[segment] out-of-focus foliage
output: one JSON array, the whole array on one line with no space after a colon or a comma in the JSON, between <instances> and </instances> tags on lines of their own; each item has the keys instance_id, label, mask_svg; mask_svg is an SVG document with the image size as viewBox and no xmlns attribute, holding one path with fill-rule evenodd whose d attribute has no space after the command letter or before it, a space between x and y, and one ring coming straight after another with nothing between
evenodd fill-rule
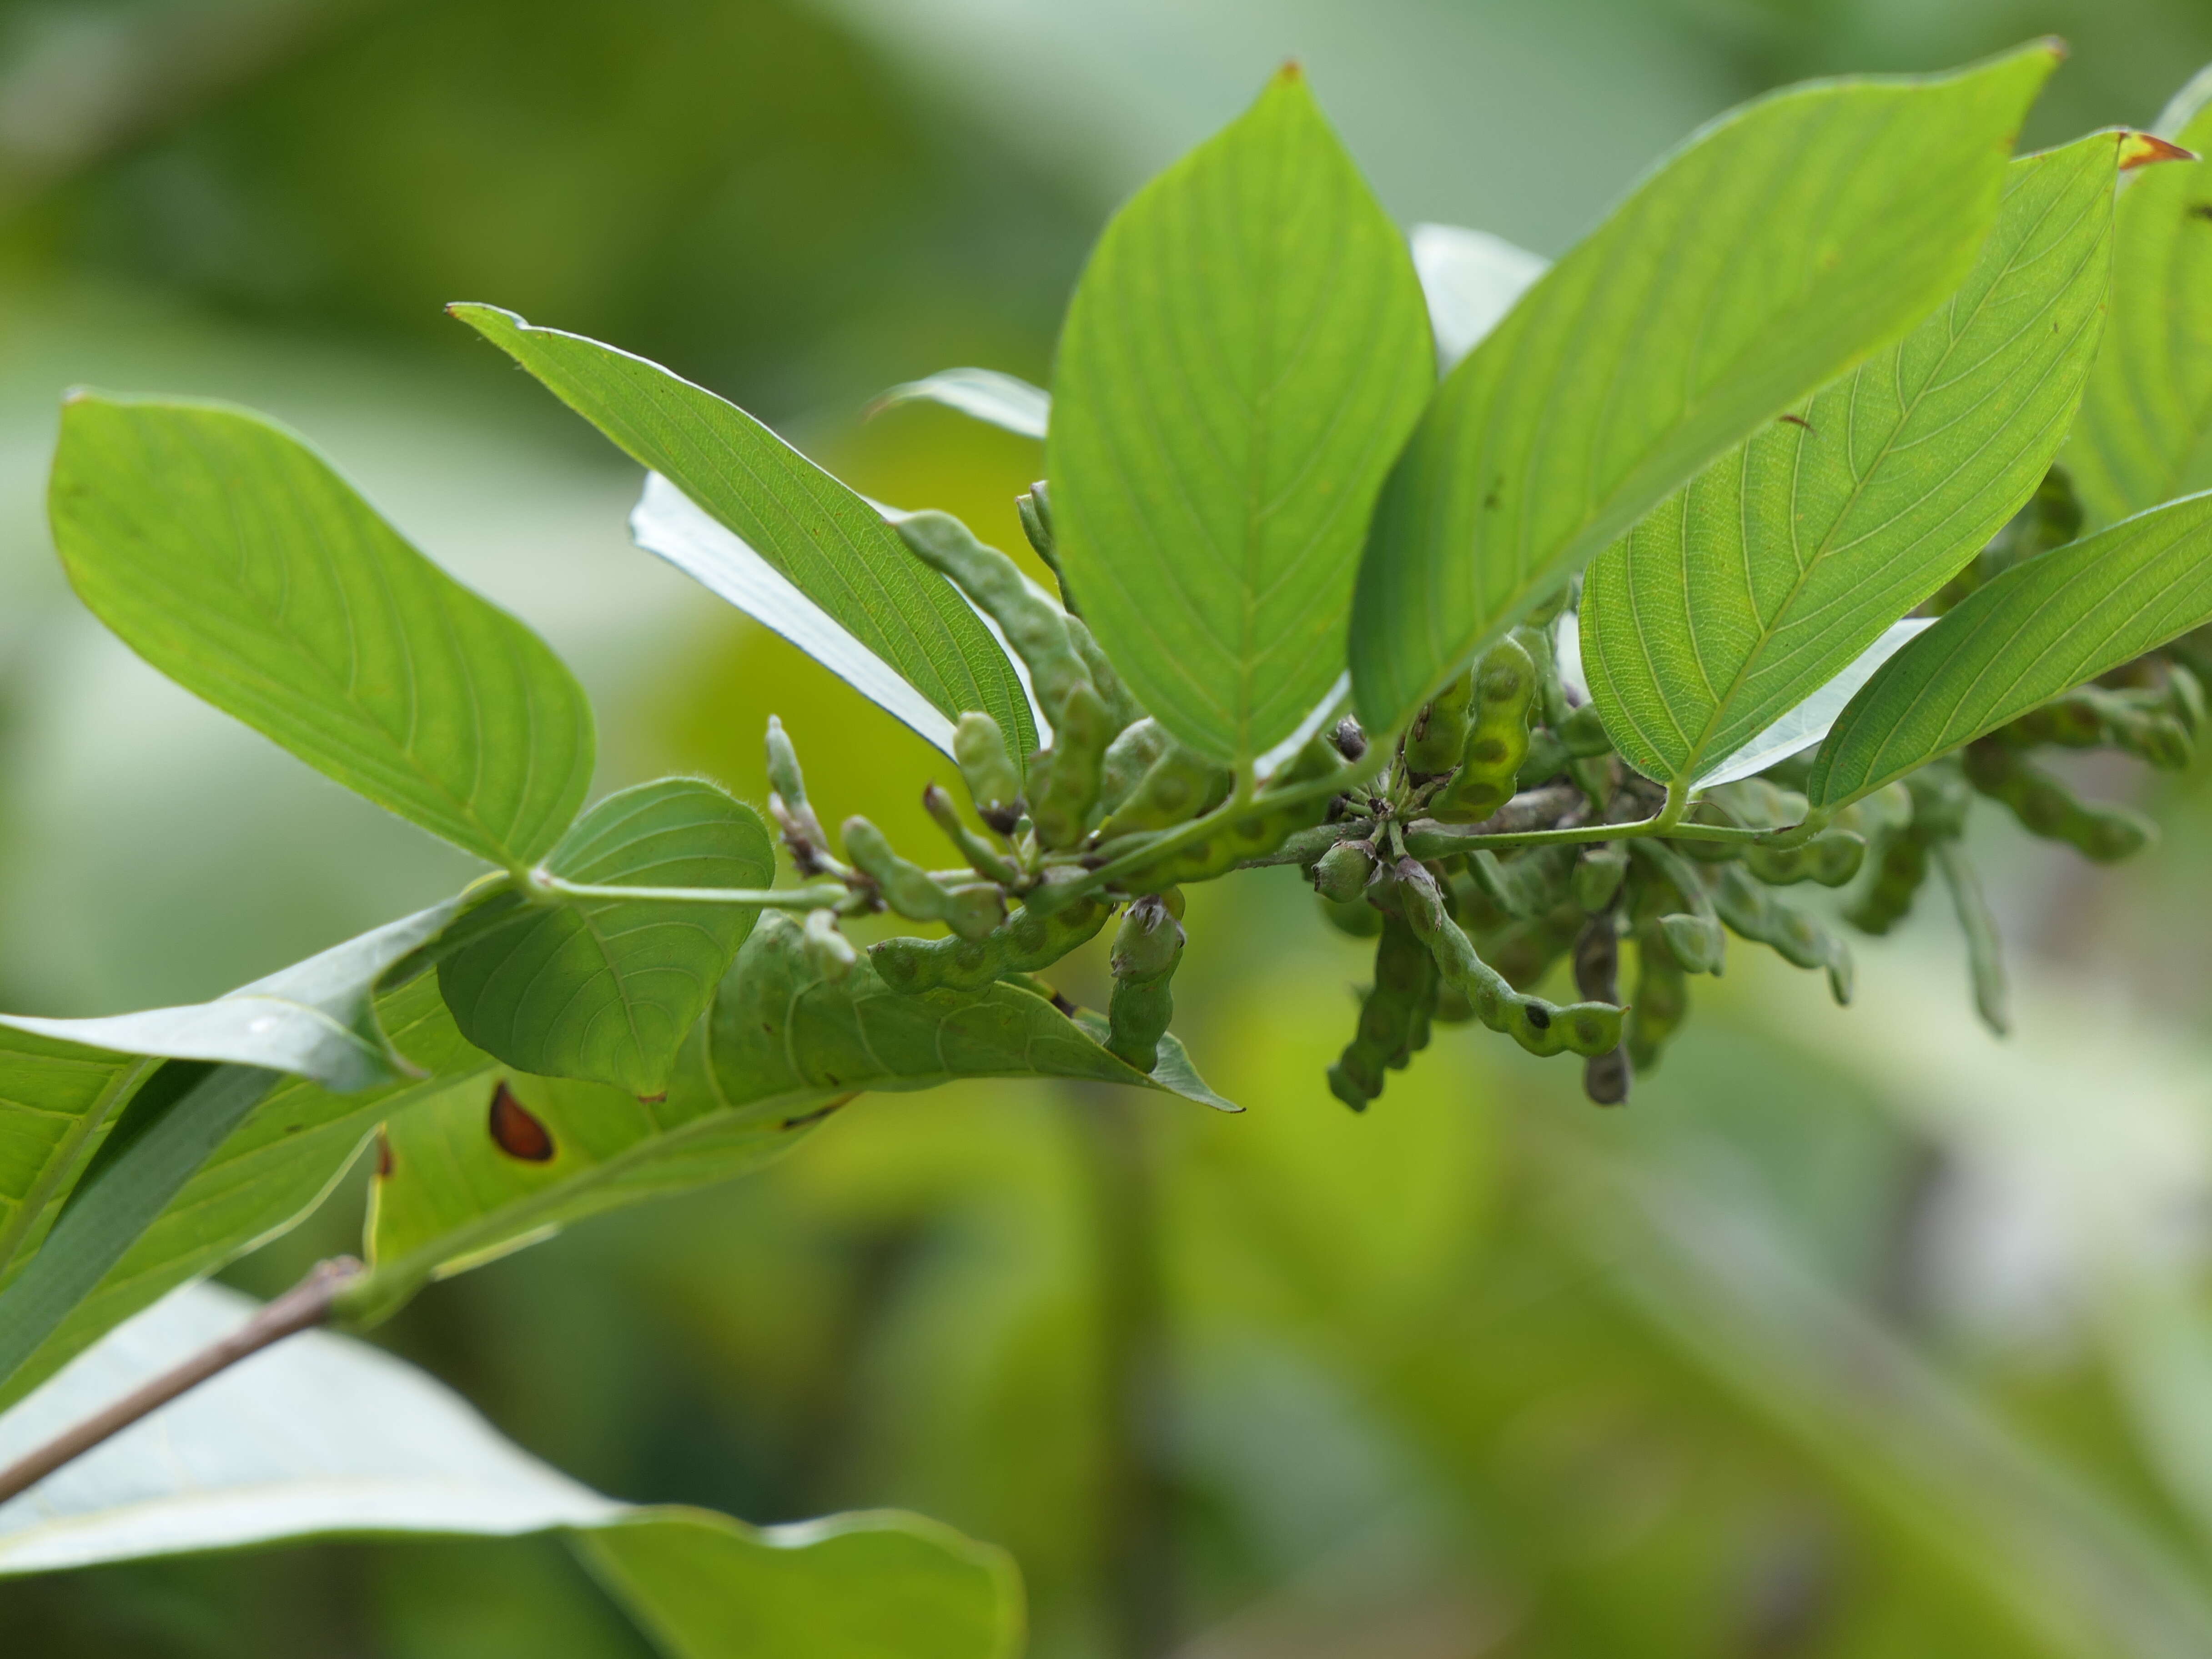
<instances>
[{"instance_id":1,"label":"out-of-focus foliage","mask_svg":"<svg viewBox=\"0 0 2212 1659\"><path fill-rule=\"evenodd\" d=\"M763 1523L851 1505L908 1504L1012 1549L1027 1577L1038 1654L1083 1659L1168 1621L1193 1655L2195 1655L2212 1647L2212 1309L2205 1297L2212 1103L2202 1023L2212 942L2177 921L2212 902L2212 805L2199 783L2157 780L2166 840L2124 872L2079 868L1980 812L1973 834L2008 937L2028 947L2009 1048L1964 1019L1954 945L1916 924L1862 960L1857 1008L1747 951L1626 1114L1590 1114L1566 1078L1457 1035L1362 1120L1321 1086L1364 957L1272 894L1198 916L1176 988L1178 1030L1240 1119L1003 1083L858 1102L766 1175L609 1219L428 1293L384 1333L537 1453L626 1500L703 1504ZM438 307L478 296L641 351L768 416L873 497L956 512L996 546L1022 547L1012 498L1043 470L1038 446L921 405L858 419L869 390L954 362L1043 378L1079 252L1119 194L1211 127L1285 54L1299 54L1394 215L1471 223L1555 253L1666 143L1761 86L1833 70L1936 67L2056 27L2075 48L2032 120L2030 143L2153 116L2183 67L2212 58L2212 19L2179 0L1488 4L1160 0L83 0L8 9L0 48L0 1006L58 1014L198 1000L452 890L457 861L167 687L65 604L38 515L58 391L70 381L240 398L318 433L415 543L548 636L603 714L601 788L686 768L760 799L759 728L775 711L809 756L811 787L913 843L933 833L916 801L943 759L791 649L626 545L635 477ZM639 1654L625 1620L557 1547L526 1541L340 1547L98 1570L0 1589L11 1648L58 1656ZM233 1277L266 1292L359 1232L357 1188ZM1104 951L1062 989L1103 1007Z\"/></svg>"}]
</instances>

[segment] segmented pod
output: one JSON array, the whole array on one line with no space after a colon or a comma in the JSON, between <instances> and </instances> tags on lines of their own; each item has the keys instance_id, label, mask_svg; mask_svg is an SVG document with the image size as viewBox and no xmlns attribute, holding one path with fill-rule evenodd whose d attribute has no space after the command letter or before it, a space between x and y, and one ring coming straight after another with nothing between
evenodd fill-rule
<instances>
[{"instance_id":1,"label":"segmented pod","mask_svg":"<svg viewBox=\"0 0 2212 1659\"><path fill-rule=\"evenodd\" d=\"M1382 931L1384 919L1382 912L1363 898L1346 902L1335 902L1323 896L1318 900L1324 917L1332 927L1349 937L1356 939L1373 939Z\"/></svg>"},{"instance_id":2,"label":"segmented pod","mask_svg":"<svg viewBox=\"0 0 2212 1659\"><path fill-rule=\"evenodd\" d=\"M1585 703L1570 711L1553 731L1568 758L1589 758L1609 753L1613 746L1595 703Z\"/></svg>"},{"instance_id":3,"label":"segmented pod","mask_svg":"<svg viewBox=\"0 0 2212 1659\"><path fill-rule=\"evenodd\" d=\"M1123 738L1148 730L1153 735L1139 741L1154 748L1154 757L1097 830L1102 843L1127 834L1165 830L1194 819L1226 799L1235 785L1231 770L1194 754L1147 720L1128 728Z\"/></svg>"},{"instance_id":4,"label":"segmented pod","mask_svg":"<svg viewBox=\"0 0 2212 1659\"><path fill-rule=\"evenodd\" d=\"M1085 624L1072 612L1064 619L1068 635L1109 712L1111 725L1117 732L1147 716Z\"/></svg>"},{"instance_id":5,"label":"segmented pod","mask_svg":"<svg viewBox=\"0 0 2212 1659\"><path fill-rule=\"evenodd\" d=\"M974 990L1008 973L1034 973L1050 966L1098 933L1114 907L1091 897L1075 899L1048 915L1024 905L981 939L957 937L927 940L905 937L885 939L868 947L871 964L887 988L906 994L939 989Z\"/></svg>"},{"instance_id":6,"label":"segmented pod","mask_svg":"<svg viewBox=\"0 0 2212 1659\"><path fill-rule=\"evenodd\" d=\"M1957 842L1947 841L1933 848L1933 855L1952 895L1956 915L1967 945L1971 986L1978 1017L1993 1033L2000 1036L2009 1034L2008 987L1996 920L1970 861Z\"/></svg>"},{"instance_id":7,"label":"segmented pod","mask_svg":"<svg viewBox=\"0 0 2212 1659\"><path fill-rule=\"evenodd\" d=\"M2120 861L2142 850L2155 836L2155 826L2137 813L2114 805L2082 803L2057 779L2008 744L1984 738L1968 745L1962 757L1966 779L1975 789L2007 806L2029 834L2068 843L2094 862L2106 863Z\"/></svg>"},{"instance_id":8,"label":"segmented pod","mask_svg":"<svg viewBox=\"0 0 2212 1659\"><path fill-rule=\"evenodd\" d=\"M1619 942L1616 920L1609 910L1591 915L1577 934L1573 951L1573 974L1577 993L1586 1001L1607 1005L1618 1003ZM1626 1102L1633 1076L1625 1045L1619 1044L1605 1053L1584 1058L1583 1085L1586 1096L1599 1105L1617 1105Z\"/></svg>"},{"instance_id":9,"label":"segmented pod","mask_svg":"<svg viewBox=\"0 0 2212 1659\"><path fill-rule=\"evenodd\" d=\"M1754 842L1742 848L1742 862L1754 878L1770 885L1786 886L1808 880L1829 888L1841 888L1856 877L1868 851L1865 839L1856 833L1831 827L1806 842L1784 847Z\"/></svg>"},{"instance_id":10,"label":"segmented pod","mask_svg":"<svg viewBox=\"0 0 2212 1659\"><path fill-rule=\"evenodd\" d=\"M1364 996L1354 1037L1327 1073L1332 1093L1354 1110L1361 1111L1382 1091L1386 1069L1402 1069L1428 1039L1428 1011L1436 994L1438 968L1430 951L1402 915L1385 915L1376 945L1374 982Z\"/></svg>"},{"instance_id":11,"label":"segmented pod","mask_svg":"<svg viewBox=\"0 0 2212 1659\"><path fill-rule=\"evenodd\" d=\"M1547 1056L1570 1051L1586 1057L1606 1053L1620 1044L1624 1010L1618 1006L1586 1001L1562 1006L1517 992L1504 976L1480 958L1468 938L1447 915L1443 893L1424 866L1409 859L1400 861L1392 874L1395 898L1408 925L1428 949L1444 980L1458 988L1484 1025L1512 1036L1529 1053Z\"/></svg>"},{"instance_id":12,"label":"segmented pod","mask_svg":"<svg viewBox=\"0 0 2212 1659\"><path fill-rule=\"evenodd\" d=\"M1844 915L1846 921L1861 931L1875 936L1886 933L1908 915L1929 869L1929 841L1908 829L1890 834L1882 842L1873 879Z\"/></svg>"},{"instance_id":13,"label":"segmented pod","mask_svg":"<svg viewBox=\"0 0 2212 1659\"><path fill-rule=\"evenodd\" d=\"M1103 757L1115 734L1110 713L1088 679L1075 684L1054 714L1054 739L1051 747L1031 760L1028 797L1030 818L1042 845L1055 850L1072 848L1085 839L1101 787Z\"/></svg>"},{"instance_id":14,"label":"segmented pod","mask_svg":"<svg viewBox=\"0 0 2212 1659\"><path fill-rule=\"evenodd\" d=\"M1572 947L1586 917L1579 906L1569 902L1540 916L1525 921L1509 921L1498 928L1486 931L1471 925L1466 926L1481 958L1498 971L1516 990L1526 991L1537 985Z\"/></svg>"},{"instance_id":15,"label":"segmented pod","mask_svg":"<svg viewBox=\"0 0 2212 1659\"><path fill-rule=\"evenodd\" d=\"M939 511L923 511L902 515L893 525L911 551L951 582L999 627L1007 643L1028 668L1039 705L1048 713L1059 708L1076 684L1091 686L1091 676L1071 638L1065 612L1028 582L1011 557L981 543L958 519Z\"/></svg>"},{"instance_id":16,"label":"segmented pod","mask_svg":"<svg viewBox=\"0 0 2212 1659\"><path fill-rule=\"evenodd\" d=\"M1663 889L1671 890L1685 909L1657 915L1656 923L1674 959L1689 972L1720 975L1724 965L1725 938L1708 888L1693 865L1671 846L1651 839L1632 842L1635 855L1647 861Z\"/></svg>"},{"instance_id":17,"label":"segmented pod","mask_svg":"<svg viewBox=\"0 0 2212 1659\"><path fill-rule=\"evenodd\" d=\"M1159 1040L1168 1030L1173 1010L1171 980L1186 944L1183 929L1163 897L1142 897L1129 906L1115 936L1109 960L1113 981L1107 1049L1136 1069L1149 1074L1157 1065Z\"/></svg>"},{"instance_id":18,"label":"segmented pod","mask_svg":"<svg viewBox=\"0 0 2212 1659\"><path fill-rule=\"evenodd\" d=\"M1584 911L1595 914L1611 907L1620 890L1628 867L1629 854L1625 842L1614 841L1590 844L1583 848L1575 859L1571 881L1574 900Z\"/></svg>"},{"instance_id":19,"label":"segmented pod","mask_svg":"<svg viewBox=\"0 0 2212 1659\"><path fill-rule=\"evenodd\" d=\"M1011 885L1019 878L1016 866L962 821L951 793L932 782L924 789L923 799L924 810L977 872L992 882Z\"/></svg>"},{"instance_id":20,"label":"segmented pod","mask_svg":"<svg viewBox=\"0 0 2212 1659\"><path fill-rule=\"evenodd\" d=\"M1472 668L1460 674L1419 712L1406 739L1404 755L1407 769L1417 775L1442 774L1459 765L1468 740L1475 678Z\"/></svg>"},{"instance_id":21,"label":"segmented pod","mask_svg":"<svg viewBox=\"0 0 2212 1659\"><path fill-rule=\"evenodd\" d=\"M842 981L858 963L858 953L849 939L839 929L836 915L828 908L808 911L802 930L802 951L811 970L823 981L833 983Z\"/></svg>"},{"instance_id":22,"label":"segmented pod","mask_svg":"<svg viewBox=\"0 0 2212 1659\"><path fill-rule=\"evenodd\" d=\"M1099 806L1108 816L1107 823L1113 823L1112 815L1126 803L1147 772L1164 751L1170 739L1158 722L1148 718L1133 722L1121 730L1109 744L1102 762ZM1105 834L1106 824L1101 824L1101 834Z\"/></svg>"},{"instance_id":23,"label":"segmented pod","mask_svg":"<svg viewBox=\"0 0 2212 1659\"><path fill-rule=\"evenodd\" d=\"M1537 686L1537 669L1528 650L1510 635L1486 651L1474 670L1469 728L1458 770L1427 806L1428 815L1443 823L1474 823L1486 818L1512 796L1529 748L1528 713Z\"/></svg>"},{"instance_id":24,"label":"segmented pod","mask_svg":"<svg viewBox=\"0 0 2212 1659\"><path fill-rule=\"evenodd\" d=\"M961 714L954 732L954 758L980 817L1000 836L1011 836L1022 814L1021 781L996 720L986 712L969 711Z\"/></svg>"},{"instance_id":25,"label":"segmented pod","mask_svg":"<svg viewBox=\"0 0 2212 1659\"><path fill-rule=\"evenodd\" d=\"M842 841L852 864L874 883L885 904L897 914L916 921L945 922L963 939L981 939L1004 919L1003 896L995 884L976 883L950 888L941 885L925 871L897 854L882 832L866 817L854 816L842 824Z\"/></svg>"},{"instance_id":26,"label":"segmented pod","mask_svg":"<svg viewBox=\"0 0 2212 1659\"><path fill-rule=\"evenodd\" d=\"M1769 946L1796 967L1826 969L1833 1000L1841 1006L1850 1002L1854 985L1854 963L1846 944L1817 919L1774 896L1743 867L1731 866L1723 871L1713 896L1716 909L1727 926L1741 938Z\"/></svg>"},{"instance_id":27,"label":"segmented pod","mask_svg":"<svg viewBox=\"0 0 2212 1659\"><path fill-rule=\"evenodd\" d=\"M1484 848L1468 854L1466 863L1470 878L1505 915L1515 920L1528 920L1549 911L1570 895L1576 858L1573 848L1559 844L1523 849L1507 859Z\"/></svg>"},{"instance_id":28,"label":"segmented pod","mask_svg":"<svg viewBox=\"0 0 2212 1659\"><path fill-rule=\"evenodd\" d=\"M1627 1024L1626 1046L1630 1062L1636 1073L1648 1073L1656 1066L1665 1045L1686 1018L1689 999L1686 973L1680 963L1674 957L1654 917L1642 921L1635 930L1639 969Z\"/></svg>"}]
</instances>

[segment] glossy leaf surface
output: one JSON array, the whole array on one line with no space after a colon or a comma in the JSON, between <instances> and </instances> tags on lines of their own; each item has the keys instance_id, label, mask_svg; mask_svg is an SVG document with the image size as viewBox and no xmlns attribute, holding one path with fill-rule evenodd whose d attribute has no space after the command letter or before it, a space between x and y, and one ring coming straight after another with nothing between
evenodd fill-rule
<instances>
[{"instance_id":1,"label":"glossy leaf surface","mask_svg":"<svg viewBox=\"0 0 2212 1659\"><path fill-rule=\"evenodd\" d=\"M485 305L456 305L450 310L503 349L634 459L667 478L908 683L949 720L970 708L990 714L1007 733L1021 733L1024 755L1036 745L1028 707L1012 665L973 610L942 577L915 560L870 505L740 409L654 364L579 336L530 325L514 314Z\"/></svg>"},{"instance_id":2,"label":"glossy leaf surface","mask_svg":"<svg viewBox=\"0 0 2212 1659\"><path fill-rule=\"evenodd\" d=\"M2077 421L2063 457L2091 528L2098 528L2188 492L2212 487L2212 220L2203 209L2212 191L2212 160L2149 167L2125 187L2118 205L2110 318ZM2200 155L2212 155L2212 106L2191 111L2165 135Z\"/></svg>"},{"instance_id":3,"label":"glossy leaf surface","mask_svg":"<svg viewBox=\"0 0 2212 1659\"><path fill-rule=\"evenodd\" d=\"M737 1175L775 1157L833 1109L862 1091L919 1091L960 1079L1056 1077L1143 1086L1224 1109L1170 1036L1153 1075L1139 1074L1103 1048L1104 1021L1094 1016L1072 1019L1033 992L1002 982L977 994L890 992L864 959L841 981L825 981L808 963L799 925L781 912L766 912L739 952L708 1018L692 1031L665 1098L650 1101L600 1085L509 1074L501 1082L539 1132L517 1157L492 1132L496 1096L489 1084L408 1115L392 1124L388 1160L375 1185L370 1249L379 1274L401 1296L439 1269L483 1258L602 1210Z\"/></svg>"},{"instance_id":4,"label":"glossy leaf surface","mask_svg":"<svg viewBox=\"0 0 2212 1659\"><path fill-rule=\"evenodd\" d=\"M1370 732L1401 727L1435 687L1715 456L1923 318L1965 278L1996 216L2012 134L2057 58L2045 44L1955 75L1816 83L1764 97L1709 125L1650 174L1601 225L1540 279L1438 390L1377 504L1355 605L1352 665L1358 713Z\"/></svg>"},{"instance_id":5,"label":"glossy leaf surface","mask_svg":"<svg viewBox=\"0 0 2212 1659\"><path fill-rule=\"evenodd\" d=\"M76 591L107 626L158 670L357 793L490 862L516 868L550 848L573 817L590 780L594 749L591 710L581 690L552 652L523 624L448 577L397 534L313 447L275 423L240 410L204 404L122 400L78 392L65 404L49 498L55 540Z\"/></svg>"},{"instance_id":6,"label":"glossy leaf surface","mask_svg":"<svg viewBox=\"0 0 2212 1659\"><path fill-rule=\"evenodd\" d=\"M2028 560L1981 586L1888 661L1850 702L1823 744L1806 792L1814 806L1839 807L2042 703L2212 619L2212 494L2183 499Z\"/></svg>"},{"instance_id":7,"label":"glossy leaf surface","mask_svg":"<svg viewBox=\"0 0 2212 1659\"><path fill-rule=\"evenodd\" d=\"M507 1535L560 1528L671 1659L778 1659L799 1652L825 1659L876 1659L892 1652L931 1659L1011 1659L1019 1650L1024 1614L1018 1577L1003 1553L921 1517L882 1511L758 1529L698 1509L635 1507L605 1498L512 1445L453 1391L393 1356L351 1339L314 1330L294 1337L173 1402L0 1509L0 1576L171 1554L350 1534ZM221 1286L188 1285L111 1335L0 1419L1 1463L243 1323L254 1304Z\"/></svg>"},{"instance_id":8,"label":"glossy leaf surface","mask_svg":"<svg viewBox=\"0 0 2212 1659\"><path fill-rule=\"evenodd\" d=\"M1651 778L1687 785L1817 691L1962 567L2032 494L2065 434L2097 347L2107 280L2116 162L2126 134L2107 133L2013 163L1998 222L1966 283L1912 332L1707 468L1592 562L1579 617L1583 666L1609 734L1626 758Z\"/></svg>"},{"instance_id":9,"label":"glossy leaf surface","mask_svg":"<svg viewBox=\"0 0 2212 1659\"><path fill-rule=\"evenodd\" d=\"M439 983L461 1031L471 1042L512 1065L542 1074L613 1084L635 1094L659 1094L684 1036L705 1010L758 912L739 905L566 896L534 902L511 890L489 898L471 922L486 931L439 963ZM715 786L693 779L667 779L624 790L599 803L574 825L545 863L551 874L586 885L684 888L767 888L775 878L773 846L757 813Z\"/></svg>"},{"instance_id":10,"label":"glossy leaf surface","mask_svg":"<svg viewBox=\"0 0 2212 1659\"><path fill-rule=\"evenodd\" d=\"M1060 344L1048 456L1058 553L1092 629L1142 704L1189 748L1226 763L1249 762L1289 733L1344 669L1346 616L1370 505L1434 380L1423 295L1403 238L1373 198L1296 70L1285 70L1244 116L1147 185L1111 221L1076 289Z\"/></svg>"}]
</instances>

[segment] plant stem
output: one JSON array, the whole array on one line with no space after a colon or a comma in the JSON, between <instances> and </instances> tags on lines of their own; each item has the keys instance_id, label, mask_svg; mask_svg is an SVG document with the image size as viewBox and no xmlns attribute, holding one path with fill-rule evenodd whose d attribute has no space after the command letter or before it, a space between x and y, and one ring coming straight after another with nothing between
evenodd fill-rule
<instances>
[{"instance_id":1,"label":"plant stem","mask_svg":"<svg viewBox=\"0 0 2212 1659\"><path fill-rule=\"evenodd\" d=\"M842 884L822 884L784 890L666 888L580 884L541 872L530 878L530 885L538 890L566 897L687 903L718 903L791 910L835 908L852 901L852 890Z\"/></svg>"},{"instance_id":2,"label":"plant stem","mask_svg":"<svg viewBox=\"0 0 2212 1659\"><path fill-rule=\"evenodd\" d=\"M294 1288L264 1306L240 1328L0 1470L0 1504L8 1501L172 1400L283 1338L325 1322L338 1291L363 1271L361 1262L349 1256L321 1261Z\"/></svg>"}]
</instances>

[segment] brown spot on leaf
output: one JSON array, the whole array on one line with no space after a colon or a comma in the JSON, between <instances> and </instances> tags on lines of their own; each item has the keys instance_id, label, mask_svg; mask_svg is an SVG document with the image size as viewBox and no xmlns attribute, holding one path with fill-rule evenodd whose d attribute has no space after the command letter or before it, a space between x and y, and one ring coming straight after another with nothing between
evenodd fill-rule
<instances>
[{"instance_id":1,"label":"brown spot on leaf","mask_svg":"<svg viewBox=\"0 0 2212 1659\"><path fill-rule=\"evenodd\" d=\"M2199 159L2195 153L2154 135L2139 131L2124 131L2118 136L2118 169L2124 172L2165 161L2192 161Z\"/></svg>"},{"instance_id":2,"label":"brown spot on leaf","mask_svg":"<svg viewBox=\"0 0 2212 1659\"><path fill-rule=\"evenodd\" d=\"M1816 430L1807 419L1795 414L1784 413L1778 417L1779 421L1797 426L1810 434Z\"/></svg>"},{"instance_id":3,"label":"brown spot on leaf","mask_svg":"<svg viewBox=\"0 0 2212 1659\"><path fill-rule=\"evenodd\" d=\"M378 1149L375 1175L378 1179L389 1179L393 1173L394 1159L387 1133L380 1127L377 1135Z\"/></svg>"},{"instance_id":4,"label":"brown spot on leaf","mask_svg":"<svg viewBox=\"0 0 2212 1659\"><path fill-rule=\"evenodd\" d=\"M2190 216L2201 219L2212 221L2212 202L2198 202L2191 205L2188 210Z\"/></svg>"},{"instance_id":5,"label":"brown spot on leaf","mask_svg":"<svg viewBox=\"0 0 2212 1659\"><path fill-rule=\"evenodd\" d=\"M653 1105L665 1103L667 1098L667 1092L664 1091L657 1093L639 1095L637 1097L641 1104Z\"/></svg>"},{"instance_id":6,"label":"brown spot on leaf","mask_svg":"<svg viewBox=\"0 0 2212 1659\"><path fill-rule=\"evenodd\" d=\"M787 1131L807 1127L823 1120L857 1097L857 1091L832 1100L813 1111L783 1120L780 1126L781 1129Z\"/></svg>"},{"instance_id":7,"label":"brown spot on leaf","mask_svg":"<svg viewBox=\"0 0 2212 1659\"><path fill-rule=\"evenodd\" d=\"M495 1088L489 1104L488 1126L492 1140L503 1152L520 1160L535 1163L549 1162L555 1155L555 1143L547 1127L516 1099L503 1079Z\"/></svg>"}]
</instances>

